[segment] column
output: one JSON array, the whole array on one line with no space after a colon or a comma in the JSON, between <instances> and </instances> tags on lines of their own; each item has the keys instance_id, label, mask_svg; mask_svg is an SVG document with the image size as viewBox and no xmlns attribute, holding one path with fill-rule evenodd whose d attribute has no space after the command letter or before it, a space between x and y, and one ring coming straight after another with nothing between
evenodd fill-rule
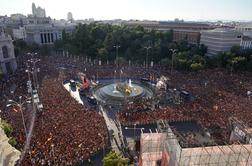
<instances>
[{"instance_id":1,"label":"column","mask_svg":"<svg viewBox=\"0 0 252 166\"><path fill-rule=\"evenodd\" d=\"M50 34L51 33L47 33L48 39L48 43L51 43Z\"/></svg>"},{"instance_id":2,"label":"column","mask_svg":"<svg viewBox=\"0 0 252 166\"><path fill-rule=\"evenodd\" d=\"M43 34L44 38L44 43L47 43L47 37L46 33Z\"/></svg>"},{"instance_id":3,"label":"column","mask_svg":"<svg viewBox=\"0 0 252 166\"><path fill-rule=\"evenodd\" d=\"M51 33L51 41L53 44L54 40L53 33Z\"/></svg>"},{"instance_id":4,"label":"column","mask_svg":"<svg viewBox=\"0 0 252 166\"><path fill-rule=\"evenodd\" d=\"M43 35L44 34L40 33L41 42L43 45L44 42Z\"/></svg>"}]
</instances>

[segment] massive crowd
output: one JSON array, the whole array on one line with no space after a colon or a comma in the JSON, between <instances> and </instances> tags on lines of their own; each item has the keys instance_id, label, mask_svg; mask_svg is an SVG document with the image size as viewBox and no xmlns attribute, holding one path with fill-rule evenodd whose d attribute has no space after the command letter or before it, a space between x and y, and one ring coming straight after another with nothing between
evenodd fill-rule
<instances>
[{"instance_id":1,"label":"massive crowd","mask_svg":"<svg viewBox=\"0 0 252 166\"><path fill-rule=\"evenodd\" d=\"M116 67L112 64L99 65L85 62L83 59L76 59L60 56L56 57L40 57L41 61L39 64L41 71L39 75L40 85L39 94L44 107L43 111L37 115L29 153L23 161L23 165L58 165L56 164L70 165L85 160L107 145L108 136L105 122L101 115L85 106L78 104L62 86L63 80L74 77L78 71L86 73L89 78L99 80L99 78L109 78L118 77L121 73L121 77L140 78L144 77L150 73L157 79L161 74L170 77L169 88L180 88L185 89L191 93L195 97L195 101L164 107L148 99L143 102L134 103L128 106L125 111L118 113L117 117L122 124L132 124L136 123L141 124L154 123L160 119L172 121L197 120L203 127L211 129L218 129L222 131L221 134L215 136L225 141L230 137L226 131L228 127L228 118L234 116L252 126L251 109L252 111L252 100L246 94L247 90L252 90L252 73L238 73L231 76L228 72L219 70L214 71L210 70L194 73L186 72L175 72L171 76L166 70L156 69L150 69L147 73L145 68L139 67L135 67L121 66L122 72L118 70L115 72ZM1 86L4 90L0 102L1 116L13 125L14 131L13 135L18 140L17 148L22 150L25 139L24 129L21 124L21 113L5 108L7 100L16 96L27 94L27 86L26 88L27 75L23 69L19 69L16 74L10 77L7 82ZM17 88L14 95L7 90L10 84L15 84ZM30 113L26 109L24 112L27 126L29 126ZM62 71L60 75L58 71ZM67 67L67 70L62 69Z\"/></svg>"},{"instance_id":2,"label":"massive crowd","mask_svg":"<svg viewBox=\"0 0 252 166\"><path fill-rule=\"evenodd\" d=\"M53 78L49 78L44 80L40 91L41 99L43 102L44 108L42 112L38 117L36 123L37 124L34 133L34 137L37 139L32 139L31 154L32 162L41 164L44 163L71 165L77 163L81 160L85 160L107 145L107 131L104 119L96 112L89 110L76 102L63 87L61 80Z\"/></svg>"},{"instance_id":3,"label":"massive crowd","mask_svg":"<svg viewBox=\"0 0 252 166\"><path fill-rule=\"evenodd\" d=\"M72 98L68 92L64 88L62 83L65 75L63 74L59 74L55 67L54 63L60 61L50 57L41 57L41 62L39 66L41 71L39 80L41 80L39 91L39 95L44 107L42 112L37 112L37 116L29 150L26 155L25 159L22 161L22 165L71 165L86 160L108 145L108 135L105 122L102 116L93 110L80 104ZM1 106L3 110L1 114L2 118L7 120L13 127L14 131L13 135L16 139L18 143L17 148L22 150L25 142L25 135L21 117L18 109L13 110L5 107L7 100L20 95L28 95L26 86L27 76L24 71L24 68L8 79L8 85L4 86L6 92L2 95ZM30 124L31 114L28 109L24 109L25 118L27 129ZM17 87L14 93L15 94L9 93L9 85L16 83ZM75 73L72 71L67 74Z\"/></svg>"},{"instance_id":4,"label":"massive crowd","mask_svg":"<svg viewBox=\"0 0 252 166\"><path fill-rule=\"evenodd\" d=\"M247 96L246 92L252 88L252 73L238 73L232 76L228 72L219 70L213 71L209 70L196 73L178 72L170 77L169 88L180 88L185 89L194 95L195 101L182 103L178 105L173 105L163 108L158 108L153 111L130 113L128 109L118 114L118 117L122 123L153 123L156 121L161 119L171 121L183 121L187 119L198 121L202 126L211 130L216 137L217 141L228 142L230 134L228 129L229 127L229 117L236 117L251 127L252 123L251 113L252 107L252 99Z\"/></svg>"}]
</instances>

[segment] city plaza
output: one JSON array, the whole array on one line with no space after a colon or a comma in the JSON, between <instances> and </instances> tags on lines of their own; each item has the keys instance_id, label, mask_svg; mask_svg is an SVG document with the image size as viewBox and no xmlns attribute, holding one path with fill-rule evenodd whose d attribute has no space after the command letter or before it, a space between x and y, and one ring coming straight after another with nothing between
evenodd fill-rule
<instances>
[{"instance_id":1,"label":"city plaza","mask_svg":"<svg viewBox=\"0 0 252 166\"><path fill-rule=\"evenodd\" d=\"M210 163L217 165L222 165L227 163L231 165L246 164L250 162L251 143L250 130L251 118L247 117L247 112L251 109L249 104L252 100L246 94L246 89L252 86L249 74L244 72L244 76L238 75L231 76L223 71L215 71L216 75L211 75L211 71L204 71L195 77L189 73L185 73L175 71L172 75L169 70L163 70L157 66L131 66L127 64L100 64L96 61L88 62L84 58L54 55L55 56L42 57L38 65L42 71L39 75L40 88L39 93L40 99L43 104L43 109L38 111L29 148L22 160L23 164L35 163L44 165L49 164L65 163L66 165L100 162L109 150L113 150L141 165L151 165L172 163L176 165L206 165ZM20 114L7 108L9 112L2 109L1 115L10 121L14 128L18 144L17 147L22 148L26 140L24 130L20 123ZM27 77L20 74L13 78L12 83L18 84ZM25 123L28 127L32 118L28 111L24 110ZM14 96L24 92L17 88ZM26 85L21 85L22 89L26 90ZM203 164L199 158L205 159ZM19 73L25 72L20 69ZM224 85L230 84L227 88Z\"/></svg>"}]
</instances>

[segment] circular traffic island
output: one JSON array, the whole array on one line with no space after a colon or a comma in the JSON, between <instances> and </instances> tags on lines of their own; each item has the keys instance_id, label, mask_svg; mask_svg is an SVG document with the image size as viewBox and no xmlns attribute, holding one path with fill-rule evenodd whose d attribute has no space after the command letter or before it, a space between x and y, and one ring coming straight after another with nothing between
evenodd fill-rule
<instances>
[{"instance_id":1,"label":"circular traffic island","mask_svg":"<svg viewBox=\"0 0 252 166\"><path fill-rule=\"evenodd\" d=\"M101 85L95 88L94 89L94 96L98 101L109 104L121 105L127 101L128 102L145 97L151 98L153 95L153 93L151 89L144 85L139 82L136 82L132 83L130 79L129 82L128 82L109 83ZM111 82L113 81L112 79Z\"/></svg>"}]
</instances>

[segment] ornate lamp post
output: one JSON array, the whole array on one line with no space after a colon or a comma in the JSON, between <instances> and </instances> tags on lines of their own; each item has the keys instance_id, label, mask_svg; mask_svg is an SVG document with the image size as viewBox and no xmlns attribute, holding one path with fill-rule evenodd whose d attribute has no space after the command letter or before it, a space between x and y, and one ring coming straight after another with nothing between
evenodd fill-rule
<instances>
[{"instance_id":1,"label":"ornate lamp post","mask_svg":"<svg viewBox=\"0 0 252 166\"><path fill-rule=\"evenodd\" d=\"M23 105L27 103L31 103L30 98L26 98L23 102L22 97L23 96L19 96L19 101L17 102L13 100L8 100L9 104L6 105L6 107L17 106L19 109L21 114L22 120L23 125L26 137L27 139L27 135L28 135L26 126L23 113Z\"/></svg>"},{"instance_id":2,"label":"ornate lamp post","mask_svg":"<svg viewBox=\"0 0 252 166\"><path fill-rule=\"evenodd\" d=\"M121 47L118 45L116 45L112 47L116 48L116 66L118 69L118 49Z\"/></svg>"},{"instance_id":3,"label":"ornate lamp post","mask_svg":"<svg viewBox=\"0 0 252 166\"><path fill-rule=\"evenodd\" d=\"M147 49L146 50L146 61L145 65L146 63L146 68L148 68L148 57L149 49L152 49L150 48L152 47L148 46L143 48Z\"/></svg>"},{"instance_id":4,"label":"ornate lamp post","mask_svg":"<svg viewBox=\"0 0 252 166\"><path fill-rule=\"evenodd\" d=\"M170 49L170 50L172 53L172 62L171 71L171 75L173 73L174 59L174 55L175 55L177 50L175 49Z\"/></svg>"}]
</instances>

